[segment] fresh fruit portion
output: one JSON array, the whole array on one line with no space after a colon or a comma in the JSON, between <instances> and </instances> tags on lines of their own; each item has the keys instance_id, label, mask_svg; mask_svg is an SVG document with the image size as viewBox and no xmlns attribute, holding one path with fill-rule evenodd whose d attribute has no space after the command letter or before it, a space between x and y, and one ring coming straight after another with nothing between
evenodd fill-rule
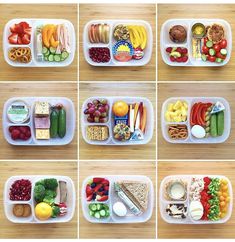
<instances>
[{"instance_id":1,"label":"fresh fruit portion","mask_svg":"<svg viewBox=\"0 0 235 242\"><path fill-rule=\"evenodd\" d=\"M19 140L26 141L30 139L31 135L31 130L29 126L11 126L10 125L9 130L11 137L12 140Z\"/></svg>"},{"instance_id":2,"label":"fresh fruit portion","mask_svg":"<svg viewBox=\"0 0 235 242\"><path fill-rule=\"evenodd\" d=\"M105 63L109 62L111 58L110 56L110 52L109 48L105 47L104 48L98 47L93 47L89 49L89 56L93 62L100 63Z\"/></svg>"},{"instance_id":3,"label":"fresh fruit portion","mask_svg":"<svg viewBox=\"0 0 235 242\"><path fill-rule=\"evenodd\" d=\"M30 44L31 38L31 31L32 27L26 22L22 22L14 24L10 27L10 31L11 33L8 38L9 44L18 45L26 45Z\"/></svg>"},{"instance_id":4,"label":"fresh fruit portion","mask_svg":"<svg viewBox=\"0 0 235 242\"><path fill-rule=\"evenodd\" d=\"M147 42L147 32L145 27L141 25L128 25L127 27L129 31L130 35L130 39L131 43L135 49L137 48L141 48L141 50L144 50L146 48Z\"/></svg>"},{"instance_id":5,"label":"fresh fruit portion","mask_svg":"<svg viewBox=\"0 0 235 242\"><path fill-rule=\"evenodd\" d=\"M100 24L91 24L88 29L88 37L90 42L93 43L105 43L105 44L109 43L109 39L110 27L108 24L102 24L98 23Z\"/></svg>"},{"instance_id":6,"label":"fresh fruit portion","mask_svg":"<svg viewBox=\"0 0 235 242\"><path fill-rule=\"evenodd\" d=\"M127 103L123 101L116 101L113 105L112 110L114 115L115 115L119 117L120 117L124 116L128 114L129 108Z\"/></svg>"},{"instance_id":7,"label":"fresh fruit portion","mask_svg":"<svg viewBox=\"0 0 235 242\"><path fill-rule=\"evenodd\" d=\"M30 180L26 179L22 179L14 181L12 185L11 186L9 194L9 199L13 201L29 201L31 198L31 193L32 185Z\"/></svg>"},{"instance_id":8,"label":"fresh fruit portion","mask_svg":"<svg viewBox=\"0 0 235 242\"><path fill-rule=\"evenodd\" d=\"M90 216L95 218L98 219L103 219L108 218L110 217L110 213L109 206L103 203L92 203L88 205L89 213Z\"/></svg>"},{"instance_id":9,"label":"fresh fruit portion","mask_svg":"<svg viewBox=\"0 0 235 242\"><path fill-rule=\"evenodd\" d=\"M104 123L108 121L109 115L109 105L107 100L105 99L96 99L87 104L87 108L84 110L84 114L87 115L87 121L90 123Z\"/></svg>"},{"instance_id":10,"label":"fresh fruit portion","mask_svg":"<svg viewBox=\"0 0 235 242\"><path fill-rule=\"evenodd\" d=\"M52 215L52 207L48 204L44 202L40 202L42 203L38 203L35 208L35 213L36 217L40 220L48 220Z\"/></svg>"},{"instance_id":11,"label":"fresh fruit portion","mask_svg":"<svg viewBox=\"0 0 235 242\"><path fill-rule=\"evenodd\" d=\"M169 56L170 61L173 62L177 62L181 63L182 62L184 63L188 61L188 50L187 48L177 47L167 47L166 50L166 52Z\"/></svg>"},{"instance_id":12,"label":"fresh fruit portion","mask_svg":"<svg viewBox=\"0 0 235 242\"><path fill-rule=\"evenodd\" d=\"M86 186L86 197L87 201L95 201L100 202L107 201L109 197L109 184L110 186L109 180L99 177L93 177Z\"/></svg>"},{"instance_id":13,"label":"fresh fruit portion","mask_svg":"<svg viewBox=\"0 0 235 242\"><path fill-rule=\"evenodd\" d=\"M185 122L187 120L188 110L188 105L186 101L178 100L174 103L169 103L167 107L167 109L165 113L165 120L168 122Z\"/></svg>"}]
</instances>

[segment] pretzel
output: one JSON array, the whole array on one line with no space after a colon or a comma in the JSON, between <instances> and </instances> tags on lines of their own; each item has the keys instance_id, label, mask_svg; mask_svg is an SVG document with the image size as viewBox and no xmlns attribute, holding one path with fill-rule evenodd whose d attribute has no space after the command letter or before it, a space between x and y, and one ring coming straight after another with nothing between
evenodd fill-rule
<instances>
[{"instance_id":1,"label":"pretzel","mask_svg":"<svg viewBox=\"0 0 235 242\"><path fill-rule=\"evenodd\" d=\"M175 139L173 140L180 139L186 139L188 136L188 130L186 125L169 125L168 129L168 133L171 139Z\"/></svg>"},{"instance_id":2,"label":"pretzel","mask_svg":"<svg viewBox=\"0 0 235 242\"><path fill-rule=\"evenodd\" d=\"M29 63L31 60L32 59L31 50L29 47L17 47L19 48L13 47L15 48L11 48L8 52L8 55L9 59L16 62L25 63Z\"/></svg>"}]
</instances>

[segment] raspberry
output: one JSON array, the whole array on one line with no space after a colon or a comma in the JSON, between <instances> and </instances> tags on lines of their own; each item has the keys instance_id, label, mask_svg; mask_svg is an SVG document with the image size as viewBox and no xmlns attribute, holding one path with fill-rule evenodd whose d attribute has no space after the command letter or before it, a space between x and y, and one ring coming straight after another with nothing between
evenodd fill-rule
<instances>
[{"instance_id":1,"label":"raspberry","mask_svg":"<svg viewBox=\"0 0 235 242\"><path fill-rule=\"evenodd\" d=\"M18 129L14 129L14 131L13 129L11 133L11 137L14 141L15 140L19 139L21 133L20 132Z\"/></svg>"},{"instance_id":2,"label":"raspberry","mask_svg":"<svg viewBox=\"0 0 235 242\"><path fill-rule=\"evenodd\" d=\"M23 126L20 126L19 129L21 133L26 134L27 130L27 127Z\"/></svg>"},{"instance_id":3,"label":"raspberry","mask_svg":"<svg viewBox=\"0 0 235 242\"><path fill-rule=\"evenodd\" d=\"M14 126L11 126L10 125L9 130L10 133L15 129Z\"/></svg>"}]
</instances>

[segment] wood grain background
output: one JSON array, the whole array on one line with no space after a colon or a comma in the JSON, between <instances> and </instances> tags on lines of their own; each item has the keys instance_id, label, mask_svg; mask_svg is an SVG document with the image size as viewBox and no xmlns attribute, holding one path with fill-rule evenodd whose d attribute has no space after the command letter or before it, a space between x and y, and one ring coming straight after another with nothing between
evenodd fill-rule
<instances>
[{"instance_id":1,"label":"wood grain background","mask_svg":"<svg viewBox=\"0 0 235 242\"><path fill-rule=\"evenodd\" d=\"M116 146L100 146L90 145L86 143L83 139L81 132L81 127L79 127L80 132L79 143L79 151L80 159L93 160L91 159L111 160L122 159L129 160L148 159L152 160L156 158L156 143L155 128L154 133L152 140L146 145ZM156 89L155 84L132 84L128 83L124 84L120 83L111 83L107 84L103 83L94 83L90 84L80 83L80 112L82 107L83 102L89 97L94 96L134 96L147 97L151 102L155 110L156 95L155 90Z\"/></svg>"},{"instance_id":2,"label":"wood grain background","mask_svg":"<svg viewBox=\"0 0 235 242\"><path fill-rule=\"evenodd\" d=\"M77 33L77 4L0 4L1 19L0 26L0 33L3 33L4 27L7 22L12 19L17 18L38 18L61 19L66 19L72 22ZM0 81L30 81L34 80L43 81L76 81L78 73L77 60L77 54L76 54L73 62L70 66L61 68L54 67L44 68L20 68L10 67L4 59L4 57L2 48L3 44L1 35L0 42L1 49L0 62L0 69L1 73L0 77Z\"/></svg>"},{"instance_id":3,"label":"wood grain background","mask_svg":"<svg viewBox=\"0 0 235 242\"><path fill-rule=\"evenodd\" d=\"M6 160L7 159L51 159L58 160L77 159L77 133L76 128L73 140L70 144L63 146L15 146L8 144L3 135L3 130L4 126L1 127L0 134L0 141L1 145L0 152L0 159ZM70 83L66 84L60 83L42 83L34 82L20 83L18 82L6 83L1 82L0 85L1 94L0 101L0 110L3 110L4 103L10 98L14 97L31 96L43 96L66 97L70 98L73 102L75 106L75 111L77 106L77 83ZM2 124L2 114L0 117L0 121Z\"/></svg>"},{"instance_id":4,"label":"wood grain background","mask_svg":"<svg viewBox=\"0 0 235 242\"><path fill-rule=\"evenodd\" d=\"M79 234L81 239L102 239L100 238L107 239L139 239L143 238L145 239L149 238L154 239L156 236L156 230L155 205L153 210L153 214L150 220L145 223L119 224L93 224L87 221L83 216L80 202L79 217ZM155 161L123 161L116 162L108 161L99 161L95 162L91 160L89 161L80 161L79 169L80 195L80 200L81 202L81 188L83 180L88 176L95 175L145 175L149 177L152 181L155 189L155 185L156 177L155 179L156 172Z\"/></svg>"},{"instance_id":5,"label":"wood grain background","mask_svg":"<svg viewBox=\"0 0 235 242\"><path fill-rule=\"evenodd\" d=\"M2 239L16 238L27 239L47 239L54 238L52 239L73 238L77 238L77 230L78 226L77 215L77 205L74 216L71 221L67 223L43 224L15 224L7 220L4 213L3 206L0 206L0 224L1 222L0 237ZM77 192L77 162L46 162L40 161L38 162L34 161L30 162L20 161L15 162L11 161L6 162L0 162L0 169L1 173L0 178L0 203L3 204L3 197L4 185L7 179L12 176L19 175L56 175L69 176L73 181Z\"/></svg>"},{"instance_id":6,"label":"wood grain background","mask_svg":"<svg viewBox=\"0 0 235 242\"><path fill-rule=\"evenodd\" d=\"M80 81L145 81L156 81L156 54L155 56L156 48L156 42L155 38L156 34L155 30L156 28L156 4L89 4L80 4L79 13L79 34L80 38L79 42L80 51L79 49ZM152 27L154 40L151 60L146 66L138 67L94 67L88 64L85 60L83 52L83 30L86 23L92 20L96 20L97 19L136 19L148 21Z\"/></svg>"},{"instance_id":7,"label":"wood grain background","mask_svg":"<svg viewBox=\"0 0 235 242\"><path fill-rule=\"evenodd\" d=\"M224 159L234 159L235 139L234 127L235 123L235 118L233 114L233 110L235 109L234 95L235 89L235 84L224 83L220 84L216 83L216 84L210 83L212 84L193 83L183 84L177 83L165 84L161 83L163 84L158 84L158 148L158 159ZM217 144L172 144L165 141L162 135L161 122L161 110L163 102L170 97L182 97L185 96L201 96L206 97L208 96L221 97L225 98L229 102L231 111L231 130L230 135L228 139L225 143Z\"/></svg>"},{"instance_id":8,"label":"wood grain background","mask_svg":"<svg viewBox=\"0 0 235 242\"><path fill-rule=\"evenodd\" d=\"M233 49L231 54L231 58L227 65L223 67L173 67L169 66L163 62L160 51L160 35L161 27L164 22L169 19L176 18L207 18L216 19L220 18L225 20L229 22L233 31L235 27L235 19L234 17L235 5L229 4L167 4L158 4L158 66L158 80L161 81L213 81L217 80L220 81L234 81L235 59L234 60L235 51L233 47ZM235 41L234 37L232 43L234 47Z\"/></svg>"},{"instance_id":9,"label":"wood grain background","mask_svg":"<svg viewBox=\"0 0 235 242\"><path fill-rule=\"evenodd\" d=\"M202 225L185 225L181 224L179 225L166 223L161 217L158 210L158 238L162 239L165 238L175 239L186 238L198 239L207 238L213 239L226 238L235 238L235 232L234 228L235 224L235 216L234 211L228 222L224 224ZM158 161L158 190L160 186L160 183L164 177L169 175L198 174L219 175L223 175L228 177L232 184L233 191L235 187L235 176L234 172L235 168L235 162L225 162L227 161L219 162L212 161L210 162L197 162L196 160L192 162L186 161L182 162L166 161Z\"/></svg>"}]
</instances>

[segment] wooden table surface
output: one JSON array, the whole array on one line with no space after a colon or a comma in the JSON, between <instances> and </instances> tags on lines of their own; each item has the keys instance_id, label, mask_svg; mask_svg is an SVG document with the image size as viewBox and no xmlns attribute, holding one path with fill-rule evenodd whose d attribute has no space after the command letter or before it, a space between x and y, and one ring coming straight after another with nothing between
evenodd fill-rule
<instances>
[{"instance_id":1,"label":"wooden table surface","mask_svg":"<svg viewBox=\"0 0 235 242\"><path fill-rule=\"evenodd\" d=\"M233 114L235 107L234 96L235 88L235 84L222 83L224 84L210 84L200 83L188 84L184 83L180 84L173 83L169 84L162 84L158 84L159 89L158 90L158 159L234 159L235 139L234 127L235 123L235 118ZM231 111L231 130L230 135L228 139L225 143L217 144L172 144L165 141L162 135L161 124L160 120L161 116L161 110L163 102L170 97L183 97L183 96L187 97L188 96L201 97L199 96L221 97L225 98L229 102Z\"/></svg>"},{"instance_id":2,"label":"wooden table surface","mask_svg":"<svg viewBox=\"0 0 235 242\"><path fill-rule=\"evenodd\" d=\"M28 239L47 239L54 238L52 239L67 238L77 238L78 229L77 220L77 205L74 216L71 221L67 223L41 224L15 224L7 220L5 216L4 209L1 205L0 208L0 217L1 229L0 238L3 239L15 238ZM11 162L5 162L1 161L0 164L1 175L0 178L0 202L3 206L3 196L4 185L6 181L10 176L21 175L58 175L69 176L73 181L77 192L77 162L45 162L41 161L37 162L35 161L27 162L23 161Z\"/></svg>"},{"instance_id":3,"label":"wooden table surface","mask_svg":"<svg viewBox=\"0 0 235 242\"><path fill-rule=\"evenodd\" d=\"M160 213L158 210L158 238L191 238L195 239L208 238L212 238L216 239L223 238L234 238L235 236L234 225L235 227L235 213L233 212L231 217L229 221L224 224L202 225L183 225L169 224L163 221L160 215ZM235 163L233 162L217 162L213 161L205 162L197 162L196 160L192 162L187 161L181 162L176 162L164 161L158 162L158 188L159 190L161 180L166 176L171 175L180 175L184 174L186 175L191 174L193 175L198 174L219 175L223 175L228 177L232 184L233 192L235 188L235 173L234 175Z\"/></svg>"},{"instance_id":4,"label":"wooden table surface","mask_svg":"<svg viewBox=\"0 0 235 242\"><path fill-rule=\"evenodd\" d=\"M10 98L14 97L33 96L33 97L40 96L68 97L72 100L75 106L75 111L77 106L77 83L65 83L67 84L59 83L50 83L40 82L42 83L31 82L21 83L17 82L7 83L0 82L1 97L0 100L0 109L3 113L3 107L5 102ZM64 146L15 146L8 144L3 135L3 131L1 127L0 132L0 141L1 145L0 152L0 159L6 160L7 159L41 159L66 160L77 159L77 132L75 132L73 141L69 144ZM0 117L0 121L2 124L2 113Z\"/></svg>"},{"instance_id":5,"label":"wooden table surface","mask_svg":"<svg viewBox=\"0 0 235 242\"><path fill-rule=\"evenodd\" d=\"M80 68L80 81L108 81L112 80L119 81L155 81L156 77L156 70L155 39L156 31L155 33L156 25L156 5L154 4L80 4L79 15L79 28L80 44L79 42L80 50L79 62ZM146 66L138 67L94 67L88 64L85 60L83 52L83 31L85 24L89 21L97 19L135 19L144 20L149 22L152 28L154 41L151 60Z\"/></svg>"},{"instance_id":6,"label":"wooden table surface","mask_svg":"<svg viewBox=\"0 0 235 242\"><path fill-rule=\"evenodd\" d=\"M160 51L160 33L161 27L164 22L169 19L176 18L207 18L216 19L220 18L225 20L229 22L233 31L235 28L235 21L234 17L235 5L229 4L188 4L159 4L158 7L158 73L158 81L187 81L191 80L200 81L212 81L216 80L221 81L225 81L227 80L234 81L235 69L235 57L234 59L235 51L233 47L230 61L223 67L173 67L169 66L163 62ZM234 47L235 42L234 37L232 43Z\"/></svg>"},{"instance_id":7,"label":"wooden table surface","mask_svg":"<svg viewBox=\"0 0 235 242\"><path fill-rule=\"evenodd\" d=\"M66 19L72 22L77 33L77 4L12 4L0 4L1 19L0 26L0 33L3 33L5 24L10 20L16 18L39 18L62 19ZM22 68L10 67L4 59L3 51L2 46L2 36L1 34L0 43L1 48L0 67L0 81L30 81L34 80L43 81L76 81L78 73L77 62L77 54L76 54L73 62L70 66L62 68Z\"/></svg>"},{"instance_id":8,"label":"wooden table surface","mask_svg":"<svg viewBox=\"0 0 235 242\"><path fill-rule=\"evenodd\" d=\"M139 239L143 238L145 239L150 238L154 239L156 235L155 211L156 209L154 205L153 214L150 220L145 223L119 224L93 224L85 220L82 213L81 204L81 197L80 195L79 223L79 234L81 239L99 239L103 238L106 239L110 238L113 239ZM149 177L152 181L155 189L156 178L155 177L156 169L155 165L155 161L128 161L113 162L109 161L103 161L95 162L92 160L88 161L80 161L79 167L80 175L79 179L80 183L80 193L81 195L81 188L83 180L88 176L95 175L145 175ZM125 167L125 169L122 168Z\"/></svg>"},{"instance_id":9,"label":"wooden table surface","mask_svg":"<svg viewBox=\"0 0 235 242\"><path fill-rule=\"evenodd\" d=\"M79 147L80 159L90 160L95 159L100 160L111 160L118 159L133 160L146 159L155 160L156 156L155 128L154 130L154 134L152 139L149 143L145 145L117 146L100 146L90 145L86 143L83 139L81 132L81 126L80 128ZM80 85L80 107L79 112L81 112L82 105L85 100L89 97L94 96L134 96L147 97L151 102L155 111L155 100L156 96L155 91L155 84L134 84L128 83L124 84L116 83L111 83L107 84L103 83L94 83L90 84L82 83Z\"/></svg>"}]
</instances>

